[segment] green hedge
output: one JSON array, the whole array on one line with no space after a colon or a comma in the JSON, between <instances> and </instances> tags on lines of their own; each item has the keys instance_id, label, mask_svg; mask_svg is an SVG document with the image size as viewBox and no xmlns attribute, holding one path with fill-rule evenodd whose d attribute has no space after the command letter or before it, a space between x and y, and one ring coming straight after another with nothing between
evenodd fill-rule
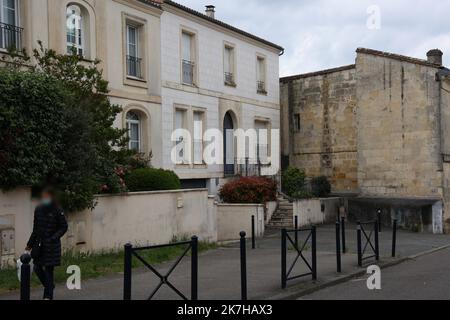
<instances>
[{"instance_id":1,"label":"green hedge","mask_svg":"<svg viewBox=\"0 0 450 320\"><path fill-rule=\"evenodd\" d=\"M306 176L304 171L293 167L288 167L282 174L282 187L283 191L290 197L297 199L310 198L311 194L307 190L305 182Z\"/></svg>"},{"instance_id":2,"label":"green hedge","mask_svg":"<svg viewBox=\"0 0 450 320\"><path fill-rule=\"evenodd\" d=\"M181 183L179 177L172 171L150 168L140 168L132 171L125 176L125 182L127 187L130 192L151 191L176 190L181 189Z\"/></svg>"},{"instance_id":3,"label":"green hedge","mask_svg":"<svg viewBox=\"0 0 450 320\"><path fill-rule=\"evenodd\" d=\"M325 176L319 176L321 177L316 177L311 180L311 184L312 192L315 197L327 197L330 195L331 191L331 185L327 177Z\"/></svg>"}]
</instances>

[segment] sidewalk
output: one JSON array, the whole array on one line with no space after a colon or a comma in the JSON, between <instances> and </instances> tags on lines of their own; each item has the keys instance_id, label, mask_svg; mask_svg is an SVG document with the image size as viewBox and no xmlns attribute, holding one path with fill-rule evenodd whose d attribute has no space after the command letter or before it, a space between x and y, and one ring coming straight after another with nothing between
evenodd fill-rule
<instances>
[{"instance_id":1,"label":"sidewalk","mask_svg":"<svg viewBox=\"0 0 450 320\"><path fill-rule=\"evenodd\" d=\"M257 242L258 249L252 251L249 245L247 252L248 282L248 299L274 299L291 298L301 292L307 290L311 292L315 289L326 286L337 279L343 279L365 271L357 266L355 226L347 226L346 235L348 253L342 256L342 274L336 274L335 235L334 225L318 227L317 232L317 251L318 280L314 282L308 277L289 282L287 290L281 290L281 243L279 231L268 231L268 235ZM237 243L201 254L199 260L199 299L224 300L233 300L240 299L240 253ZM443 235L420 234L398 231L397 249L398 257L394 260L390 258L392 230L384 229L380 236L380 246L381 264L389 264L399 262L403 258L450 244L450 235ZM97 279L82 281L82 291L69 291L63 286L58 286L55 293L56 299L67 300L122 300L123 274L119 274ZM133 300L147 299L150 294L160 281L151 272L144 269L133 270ZM185 258L168 280L187 296L190 297L190 259ZM178 299L177 295L165 285L153 299ZM294 273L302 273L308 271L300 260ZM295 257L295 250L288 250L288 268ZM17 299L18 292L0 296L0 299ZM32 289L32 299L39 299L41 295L41 290ZM157 267L161 271L167 270L171 267L171 263L166 263ZM305 251L305 257L310 261L310 251Z\"/></svg>"}]
</instances>

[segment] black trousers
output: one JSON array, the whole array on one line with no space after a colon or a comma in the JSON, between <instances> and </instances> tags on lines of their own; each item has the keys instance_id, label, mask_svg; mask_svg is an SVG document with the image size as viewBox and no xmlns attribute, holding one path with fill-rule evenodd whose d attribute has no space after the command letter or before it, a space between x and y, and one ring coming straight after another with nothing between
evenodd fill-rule
<instances>
[{"instance_id":1,"label":"black trousers","mask_svg":"<svg viewBox=\"0 0 450 320\"><path fill-rule=\"evenodd\" d=\"M53 294L55 286L54 283L54 267L52 266L48 266L34 265L34 271L39 279L41 283L44 287L44 292L43 299L48 299L53 300Z\"/></svg>"}]
</instances>

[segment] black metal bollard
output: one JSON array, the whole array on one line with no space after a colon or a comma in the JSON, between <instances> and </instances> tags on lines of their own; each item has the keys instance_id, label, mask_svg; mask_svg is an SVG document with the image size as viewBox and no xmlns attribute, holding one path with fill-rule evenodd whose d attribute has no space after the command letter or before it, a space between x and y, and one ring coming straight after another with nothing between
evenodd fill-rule
<instances>
[{"instance_id":1,"label":"black metal bollard","mask_svg":"<svg viewBox=\"0 0 450 320\"><path fill-rule=\"evenodd\" d=\"M123 299L128 301L131 300L132 280L132 252L133 248L131 244L126 244L124 247L124 282L123 295Z\"/></svg>"},{"instance_id":2,"label":"black metal bollard","mask_svg":"<svg viewBox=\"0 0 450 320\"><path fill-rule=\"evenodd\" d=\"M342 242L342 253L345 254L347 252L346 247L346 242L345 225L345 217L342 217L341 220L341 224Z\"/></svg>"},{"instance_id":3,"label":"black metal bollard","mask_svg":"<svg viewBox=\"0 0 450 320\"><path fill-rule=\"evenodd\" d=\"M251 224L252 232L252 248L253 250L256 249L256 243L255 226L255 217L256 216L252 215L252 223L251 221L252 225Z\"/></svg>"},{"instance_id":4,"label":"black metal bollard","mask_svg":"<svg viewBox=\"0 0 450 320\"><path fill-rule=\"evenodd\" d=\"M247 276L246 255L246 233L241 231L240 236L240 252L241 258L240 256L241 268L241 300L246 302L247 298Z\"/></svg>"},{"instance_id":5,"label":"black metal bollard","mask_svg":"<svg viewBox=\"0 0 450 320\"><path fill-rule=\"evenodd\" d=\"M191 293L191 300L194 301L198 300L198 237L194 235L191 239Z\"/></svg>"},{"instance_id":6,"label":"black metal bollard","mask_svg":"<svg viewBox=\"0 0 450 320\"><path fill-rule=\"evenodd\" d=\"M281 273L282 271L281 277L282 289L285 289L287 285L287 251L287 231L286 229L282 229L281 246Z\"/></svg>"},{"instance_id":7,"label":"black metal bollard","mask_svg":"<svg viewBox=\"0 0 450 320\"><path fill-rule=\"evenodd\" d=\"M382 232L381 225L381 216L382 212L381 209L378 209L377 212L378 227L378 231L381 232Z\"/></svg>"},{"instance_id":8,"label":"black metal bollard","mask_svg":"<svg viewBox=\"0 0 450 320\"><path fill-rule=\"evenodd\" d=\"M311 228L312 238L312 278L313 280L317 280L317 251L316 232L316 226L312 226Z\"/></svg>"},{"instance_id":9,"label":"black metal bollard","mask_svg":"<svg viewBox=\"0 0 450 320\"><path fill-rule=\"evenodd\" d=\"M374 225L375 249L375 256L377 261L379 261L379 222L377 221L375 221Z\"/></svg>"},{"instance_id":10,"label":"black metal bollard","mask_svg":"<svg viewBox=\"0 0 450 320\"><path fill-rule=\"evenodd\" d=\"M20 300L25 301L29 301L30 299L30 288L31 272L30 268L31 256L28 254L24 254L20 257L21 263L22 261L21 272L20 294Z\"/></svg>"},{"instance_id":11,"label":"black metal bollard","mask_svg":"<svg viewBox=\"0 0 450 320\"><path fill-rule=\"evenodd\" d=\"M340 236L340 226L339 222L336 222L336 250L337 268L337 272L340 273L341 273L341 250L340 245L341 241Z\"/></svg>"},{"instance_id":12,"label":"black metal bollard","mask_svg":"<svg viewBox=\"0 0 450 320\"><path fill-rule=\"evenodd\" d=\"M295 216L294 222L295 232L295 245L297 249L298 247L298 216Z\"/></svg>"},{"instance_id":13,"label":"black metal bollard","mask_svg":"<svg viewBox=\"0 0 450 320\"><path fill-rule=\"evenodd\" d=\"M396 247L397 229L397 219L394 219L393 224L393 228L392 245L392 257L395 258L396 256Z\"/></svg>"},{"instance_id":14,"label":"black metal bollard","mask_svg":"<svg viewBox=\"0 0 450 320\"><path fill-rule=\"evenodd\" d=\"M358 222L357 227L357 248L358 262L358 266L361 267L362 267L362 249L361 228L361 224L362 223Z\"/></svg>"}]
</instances>

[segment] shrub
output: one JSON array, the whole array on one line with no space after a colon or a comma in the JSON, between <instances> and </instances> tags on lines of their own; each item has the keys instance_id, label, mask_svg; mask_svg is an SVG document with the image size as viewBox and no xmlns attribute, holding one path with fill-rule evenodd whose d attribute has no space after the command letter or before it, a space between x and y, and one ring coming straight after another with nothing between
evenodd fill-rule
<instances>
[{"instance_id":1,"label":"shrub","mask_svg":"<svg viewBox=\"0 0 450 320\"><path fill-rule=\"evenodd\" d=\"M305 187L305 182L306 176L304 171L294 167L290 167L284 171L282 175L282 187L283 191L289 196L293 198L307 198L309 194Z\"/></svg>"},{"instance_id":2,"label":"shrub","mask_svg":"<svg viewBox=\"0 0 450 320\"><path fill-rule=\"evenodd\" d=\"M311 180L311 184L312 192L313 196L318 197L328 197L331 192L331 185L327 177L325 176L319 176L321 177L316 177Z\"/></svg>"},{"instance_id":3,"label":"shrub","mask_svg":"<svg viewBox=\"0 0 450 320\"><path fill-rule=\"evenodd\" d=\"M129 191L133 192L146 191L154 191L173 190L177 190L181 188L181 183L178 176L174 172L166 170L150 168L140 168L132 171L125 176L125 183Z\"/></svg>"},{"instance_id":4,"label":"shrub","mask_svg":"<svg viewBox=\"0 0 450 320\"><path fill-rule=\"evenodd\" d=\"M102 72L98 68L99 60L88 64L78 55L57 54L54 50L45 49L40 42L40 47L33 52L34 67L22 68L31 61L31 56L11 54L0 57L1 62L5 61L7 67L0 69L0 189L8 190L24 185L36 187L49 184L57 188L60 202L66 211L78 211L95 205L94 195L105 187L111 192L123 192L123 183L114 171L121 165L119 156L124 160L133 155L128 151L124 151L127 141L126 130L114 128L113 124L121 110L120 106L112 104L108 98L108 83L103 79Z\"/></svg>"},{"instance_id":5,"label":"shrub","mask_svg":"<svg viewBox=\"0 0 450 320\"><path fill-rule=\"evenodd\" d=\"M226 184L220 189L219 194L222 200L226 203L260 204L263 204L270 201L275 201L277 196L277 183L270 179L262 177L244 177L232 181Z\"/></svg>"}]
</instances>

